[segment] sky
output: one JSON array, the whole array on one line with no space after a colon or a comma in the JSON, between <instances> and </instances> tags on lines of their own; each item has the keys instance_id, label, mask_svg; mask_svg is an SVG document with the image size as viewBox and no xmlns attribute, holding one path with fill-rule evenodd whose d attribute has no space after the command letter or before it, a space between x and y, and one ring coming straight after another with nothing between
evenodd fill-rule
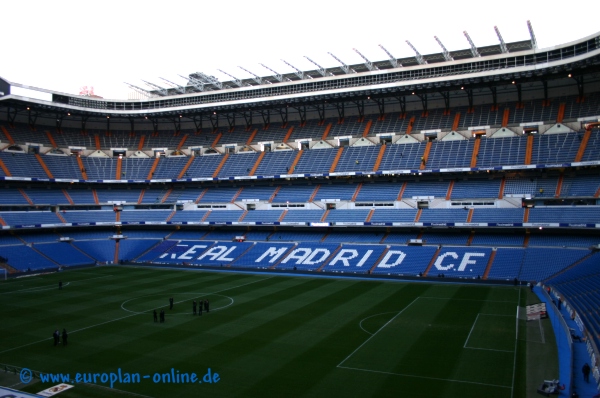
<instances>
[{"instance_id":1,"label":"sky","mask_svg":"<svg viewBox=\"0 0 600 398\"><path fill-rule=\"evenodd\" d=\"M434 36L438 37L449 51L470 48L463 31L467 31L477 47L499 43L493 26L498 26L505 42L529 40L527 20L531 20L539 48L546 48L576 40L598 32L594 24L578 18L564 18L561 14L571 9L589 9L589 1L571 0L569 4L534 0L507 0L497 2L456 0L452 1L424 0L409 2L405 0L361 1L314 0L292 1L257 0L253 1L97 0L1 0L0 5L1 17L0 76L8 81L78 95L81 86L93 86L95 94L112 99L126 99L131 90L125 82L150 90L143 80L167 87L162 78L184 85L186 81L180 77L198 71L215 76L221 81L232 80L218 68L240 79L252 78L241 66L260 76L272 75L260 62L282 74L294 71L282 59L302 70L311 70L316 68L304 55L326 68L341 65L327 53L332 53L349 65L364 62L352 49L357 49L372 62L389 59L378 45L382 45L398 59L415 55L405 40L410 41L422 55L442 52Z\"/></svg>"}]
</instances>

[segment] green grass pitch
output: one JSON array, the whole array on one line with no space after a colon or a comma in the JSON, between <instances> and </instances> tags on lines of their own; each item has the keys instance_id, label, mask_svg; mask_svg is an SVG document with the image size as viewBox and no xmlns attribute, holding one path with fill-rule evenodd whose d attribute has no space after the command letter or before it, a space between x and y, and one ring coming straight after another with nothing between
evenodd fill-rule
<instances>
[{"instance_id":1,"label":"green grass pitch","mask_svg":"<svg viewBox=\"0 0 600 398\"><path fill-rule=\"evenodd\" d=\"M300 277L260 274L117 267L91 268L0 282L0 364L0 368L25 367L35 372L69 373L72 380L77 373L89 375L121 371L142 378L136 383L116 382L111 390L109 383L74 383L75 387L59 395L64 398L84 396L90 397L129 396L166 397L176 396L235 397L498 397L525 397L525 339L517 339L516 330L523 327L516 319L516 307L525 303L525 292L515 288L477 285L410 283L395 281ZM172 372L181 375L195 373L202 379L210 367L213 383L154 383L153 378ZM69 346L53 346L52 333L56 328L69 330ZM208 298L211 312L193 317L191 301ZM35 377L33 383L15 388L35 393L58 383L43 383ZM165 324L153 322L152 309L166 310ZM168 309L168 297L174 297L174 309ZM63 280L63 290L58 289L58 280Z\"/></svg>"}]
</instances>

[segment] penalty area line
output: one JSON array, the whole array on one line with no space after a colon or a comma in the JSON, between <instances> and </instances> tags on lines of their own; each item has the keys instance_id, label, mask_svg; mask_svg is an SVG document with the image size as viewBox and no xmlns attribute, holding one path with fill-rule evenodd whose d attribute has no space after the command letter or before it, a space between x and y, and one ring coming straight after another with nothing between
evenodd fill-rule
<instances>
[{"instance_id":1,"label":"penalty area line","mask_svg":"<svg viewBox=\"0 0 600 398\"><path fill-rule=\"evenodd\" d=\"M393 317L368 338L351 353L336 366L339 367L359 350L376 335L395 319L401 314L415 302L420 298L418 297L417 297L403 309L400 311Z\"/></svg>"}]
</instances>

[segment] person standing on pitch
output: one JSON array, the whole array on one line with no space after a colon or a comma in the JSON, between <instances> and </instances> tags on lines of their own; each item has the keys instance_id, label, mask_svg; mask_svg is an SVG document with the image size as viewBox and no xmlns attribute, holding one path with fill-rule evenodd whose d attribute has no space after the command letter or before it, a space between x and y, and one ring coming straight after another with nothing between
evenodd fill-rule
<instances>
[{"instance_id":1,"label":"person standing on pitch","mask_svg":"<svg viewBox=\"0 0 600 398\"><path fill-rule=\"evenodd\" d=\"M68 334L65 328L63 328L62 334L63 346L66 346L68 342Z\"/></svg>"},{"instance_id":2,"label":"person standing on pitch","mask_svg":"<svg viewBox=\"0 0 600 398\"><path fill-rule=\"evenodd\" d=\"M57 346L60 342L60 335L58 329L56 329L53 333L54 342L54 346Z\"/></svg>"},{"instance_id":3,"label":"person standing on pitch","mask_svg":"<svg viewBox=\"0 0 600 398\"><path fill-rule=\"evenodd\" d=\"M59 281L59 290L62 290L62 281Z\"/></svg>"},{"instance_id":4,"label":"person standing on pitch","mask_svg":"<svg viewBox=\"0 0 600 398\"><path fill-rule=\"evenodd\" d=\"M196 315L197 311L197 304L196 300L193 300L193 315Z\"/></svg>"},{"instance_id":5,"label":"person standing on pitch","mask_svg":"<svg viewBox=\"0 0 600 398\"><path fill-rule=\"evenodd\" d=\"M169 297L170 309L173 309L173 301L174 303L172 296L170 299Z\"/></svg>"},{"instance_id":6,"label":"person standing on pitch","mask_svg":"<svg viewBox=\"0 0 600 398\"><path fill-rule=\"evenodd\" d=\"M209 301L207 298L204 302L204 308L207 313L209 312Z\"/></svg>"},{"instance_id":7,"label":"person standing on pitch","mask_svg":"<svg viewBox=\"0 0 600 398\"><path fill-rule=\"evenodd\" d=\"M155 323L158 322L158 318L156 308L153 312L153 319Z\"/></svg>"}]
</instances>

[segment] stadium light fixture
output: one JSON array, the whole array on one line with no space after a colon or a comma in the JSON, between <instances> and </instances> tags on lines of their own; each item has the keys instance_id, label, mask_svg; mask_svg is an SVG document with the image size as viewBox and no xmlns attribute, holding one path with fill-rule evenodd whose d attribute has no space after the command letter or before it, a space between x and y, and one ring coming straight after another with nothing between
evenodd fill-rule
<instances>
[{"instance_id":1,"label":"stadium light fixture","mask_svg":"<svg viewBox=\"0 0 600 398\"><path fill-rule=\"evenodd\" d=\"M356 71L351 68L342 61L340 59L330 52L327 53L330 55L336 60L341 63L341 67L340 68L347 74L356 73Z\"/></svg>"},{"instance_id":2,"label":"stadium light fixture","mask_svg":"<svg viewBox=\"0 0 600 398\"><path fill-rule=\"evenodd\" d=\"M415 57L417 61L420 65L427 64L426 60L423 57L413 45L407 40L406 39L406 43L412 48L415 53Z\"/></svg>"}]
</instances>

